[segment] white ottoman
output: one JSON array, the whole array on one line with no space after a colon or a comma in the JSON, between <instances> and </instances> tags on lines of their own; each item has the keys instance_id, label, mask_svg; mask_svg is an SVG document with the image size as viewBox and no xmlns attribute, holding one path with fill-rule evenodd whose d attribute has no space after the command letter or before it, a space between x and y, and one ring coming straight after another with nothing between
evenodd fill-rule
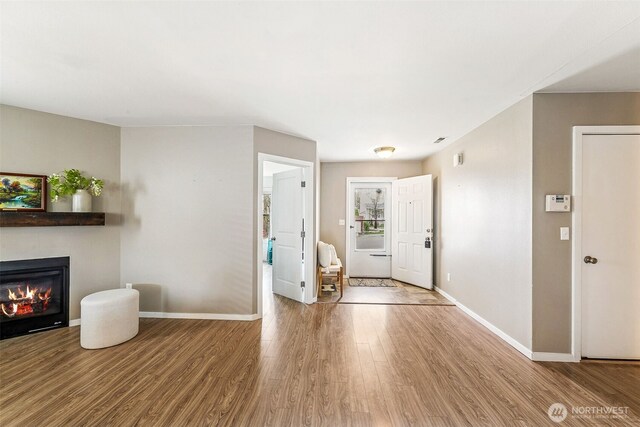
<instances>
[{"instance_id":1,"label":"white ottoman","mask_svg":"<svg viewBox=\"0 0 640 427\"><path fill-rule=\"evenodd\" d=\"M139 291L132 289L113 289L88 295L81 300L81 347L88 349L97 349L116 345L129 340L137 335L139 328Z\"/></svg>"}]
</instances>

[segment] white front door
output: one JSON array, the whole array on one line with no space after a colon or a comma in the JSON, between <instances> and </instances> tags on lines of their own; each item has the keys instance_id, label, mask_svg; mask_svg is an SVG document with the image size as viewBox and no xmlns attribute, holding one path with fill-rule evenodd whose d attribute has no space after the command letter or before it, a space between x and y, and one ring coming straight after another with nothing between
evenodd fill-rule
<instances>
[{"instance_id":1,"label":"white front door","mask_svg":"<svg viewBox=\"0 0 640 427\"><path fill-rule=\"evenodd\" d=\"M348 187L349 197L349 235L350 243L349 248L350 252L347 266L349 277L364 277L387 278L391 277L389 220L390 214L391 182L350 182Z\"/></svg>"},{"instance_id":2,"label":"white front door","mask_svg":"<svg viewBox=\"0 0 640 427\"><path fill-rule=\"evenodd\" d=\"M433 242L432 191L432 175L420 176L397 180L392 183L392 260L392 277L397 280L429 289L433 288L432 276Z\"/></svg>"},{"instance_id":3,"label":"white front door","mask_svg":"<svg viewBox=\"0 0 640 427\"><path fill-rule=\"evenodd\" d=\"M592 358L640 359L640 135L583 135L582 146L582 239L580 251L582 288L582 356Z\"/></svg>"},{"instance_id":4,"label":"white front door","mask_svg":"<svg viewBox=\"0 0 640 427\"><path fill-rule=\"evenodd\" d=\"M271 213L273 250L272 287L274 293L303 303L304 289L301 285L303 280L303 238L301 233L304 229L303 220L304 216L303 205L303 189L301 185L303 178L303 171L301 167L289 171L273 174L273 183L271 203Z\"/></svg>"}]
</instances>

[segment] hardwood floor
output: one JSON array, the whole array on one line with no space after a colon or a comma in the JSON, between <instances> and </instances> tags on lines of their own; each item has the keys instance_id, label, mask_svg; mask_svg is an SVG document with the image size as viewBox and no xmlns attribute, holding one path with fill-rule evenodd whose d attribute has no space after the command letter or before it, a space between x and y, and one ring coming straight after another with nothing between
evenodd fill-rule
<instances>
[{"instance_id":1,"label":"hardwood floor","mask_svg":"<svg viewBox=\"0 0 640 427\"><path fill-rule=\"evenodd\" d=\"M139 336L126 343L102 350L84 350L79 347L79 327L67 328L0 342L0 426L104 426L111 425L178 426L205 425L246 426L344 426L465 425L474 426L553 425L546 411L553 402L577 406L598 407L612 405L629 407L627 419L575 419L570 416L561 425L638 425L640 412L640 364L573 364L533 363L453 306L317 304L308 307L277 296L270 299L268 313L262 321L248 322L198 320L142 319Z\"/></svg>"}]
</instances>

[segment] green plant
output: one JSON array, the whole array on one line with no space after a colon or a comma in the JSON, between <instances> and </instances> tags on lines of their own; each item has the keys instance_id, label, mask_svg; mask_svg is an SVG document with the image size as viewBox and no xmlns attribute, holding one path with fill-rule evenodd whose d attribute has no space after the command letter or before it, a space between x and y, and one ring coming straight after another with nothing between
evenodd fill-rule
<instances>
[{"instance_id":1,"label":"green plant","mask_svg":"<svg viewBox=\"0 0 640 427\"><path fill-rule=\"evenodd\" d=\"M87 190L92 196L100 196L104 186L104 181L94 177L88 178L82 175L82 173L77 169L67 169L61 174L52 174L47 179L48 184L49 182L51 199L53 202L57 201L60 197L74 194L78 190Z\"/></svg>"}]
</instances>

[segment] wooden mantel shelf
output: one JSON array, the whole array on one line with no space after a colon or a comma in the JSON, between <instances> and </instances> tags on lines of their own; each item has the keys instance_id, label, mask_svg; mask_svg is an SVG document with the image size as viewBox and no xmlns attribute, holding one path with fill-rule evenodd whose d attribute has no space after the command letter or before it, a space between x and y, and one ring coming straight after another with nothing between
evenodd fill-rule
<instances>
[{"instance_id":1,"label":"wooden mantel shelf","mask_svg":"<svg viewBox=\"0 0 640 427\"><path fill-rule=\"evenodd\" d=\"M105 213L84 213L62 212L14 212L0 211L0 227L28 227L51 226L101 226L105 225Z\"/></svg>"}]
</instances>

